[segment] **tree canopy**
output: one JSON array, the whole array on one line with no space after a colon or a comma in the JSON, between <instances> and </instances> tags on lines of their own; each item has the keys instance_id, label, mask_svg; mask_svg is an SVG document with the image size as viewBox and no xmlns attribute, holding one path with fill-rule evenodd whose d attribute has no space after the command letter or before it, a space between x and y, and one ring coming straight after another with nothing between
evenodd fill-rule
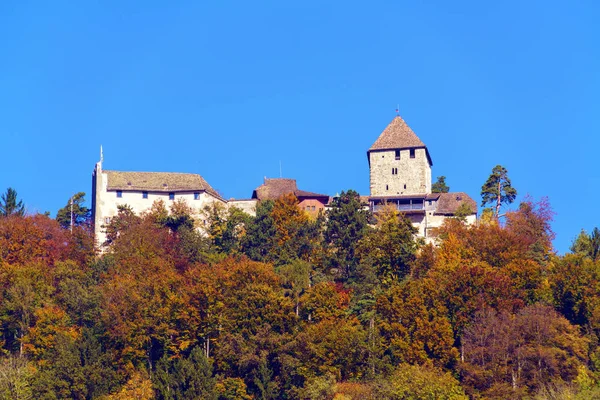
<instances>
[{"instance_id":1,"label":"tree canopy","mask_svg":"<svg viewBox=\"0 0 600 400\"><path fill-rule=\"evenodd\" d=\"M0 398L150 399L384 399L413 398L467 399L595 398L600 391L600 265L595 248L596 229L575 239L572 254L558 255L553 252L552 210L547 200L527 199L506 214L505 223L464 224L459 218L448 218L429 245L419 239L409 218L392 207L384 207L373 216L363 206L357 193L349 189L336 198L325 214L314 218L301 209L293 195L259 203L254 218L236 209L211 205L199 215L183 202L157 203L140 216L124 205L106 227L109 246L103 254L95 254L92 234L84 223L69 232L63 224L44 215L14 215L0 220Z\"/></svg>"}]
</instances>

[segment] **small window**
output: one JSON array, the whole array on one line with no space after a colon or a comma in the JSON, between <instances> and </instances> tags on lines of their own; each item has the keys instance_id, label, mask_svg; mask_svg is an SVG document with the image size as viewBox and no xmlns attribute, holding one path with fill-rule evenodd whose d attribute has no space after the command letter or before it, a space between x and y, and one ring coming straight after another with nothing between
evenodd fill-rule
<instances>
[{"instance_id":1,"label":"small window","mask_svg":"<svg viewBox=\"0 0 600 400\"><path fill-rule=\"evenodd\" d=\"M404 189L406 189L406 184L404 184Z\"/></svg>"},{"instance_id":2,"label":"small window","mask_svg":"<svg viewBox=\"0 0 600 400\"><path fill-rule=\"evenodd\" d=\"M111 219L110 217L106 217L104 220L105 224L109 225L108 224L110 223Z\"/></svg>"},{"instance_id":3,"label":"small window","mask_svg":"<svg viewBox=\"0 0 600 400\"><path fill-rule=\"evenodd\" d=\"M315 211L316 208L313 204L312 209L312 211Z\"/></svg>"},{"instance_id":4,"label":"small window","mask_svg":"<svg viewBox=\"0 0 600 400\"><path fill-rule=\"evenodd\" d=\"M395 158L396 160L400 160L400 150L395 150Z\"/></svg>"},{"instance_id":5,"label":"small window","mask_svg":"<svg viewBox=\"0 0 600 400\"><path fill-rule=\"evenodd\" d=\"M199 200L200 198L200 194L199 192L195 192L194 195L194 200Z\"/></svg>"},{"instance_id":6,"label":"small window","mask_svg":"<svg viewBox=\"0 0 600 400\"><path fill-rule=\"evenodd\" d=\"M415 149L410 149L410 158L415 158Z\"/></svg>"},{"instance_id":7,"label":"small window","mask_svg":"<svg viewBox=\"0 0 600 400\"><path fill-rule=\"evenodd\" d=\"M428 202L429 207L430 206L432 206L432 202L430 199Z\"/></svg>"},{"instance_id":8,"label":"small window","mask_svg":"<svg viewBox=\"0 0 600 400\"><path fill-rule=\"evenodd\" d=\"M175 198L175 194L174 192L170 192L169 195L169 200L174 200Z\"/></svg>"},{"instance_id":9,"label":"small window","mask_svg":"<svg viewBox=\"0 0 600 400\"><path fill-rule=\"evenodd\" d=\"M386 185L386 192L389 188L388 185Z\"/></svg>"},{"instance_id":10,"label":"small window","mask_svg":"<svg viewBox=\"0 0 600 400\"><path fill-rule=\"evenodd\" d=\"M117 198L122 198L122 191L118 190L116 193Z\"/></svg>"},{"instance_id":11,"label":"small window","mask_svg":"<svg viewBox=\"0 0 600 400\"><path fill-rule=\"evenodd\" d=\"M146 191L142 192L143 199L148 199L148 193L149 192Z\"/></svg>"}]
</instances>

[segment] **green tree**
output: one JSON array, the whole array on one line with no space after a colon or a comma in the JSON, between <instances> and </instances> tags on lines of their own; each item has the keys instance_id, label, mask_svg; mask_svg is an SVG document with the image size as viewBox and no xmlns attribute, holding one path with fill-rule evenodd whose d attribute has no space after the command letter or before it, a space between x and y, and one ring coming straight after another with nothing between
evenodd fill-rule
<instances>
[{"instance_id":1,"label":"green tree","mask_svg":"<svg viewBox=\"0 0 600 400\"><path fill-rule=\"evenodd\" d=\"M0 359L0 399L7 399L28 400L33 399L33 395L31 391L32 369L28 367L26 358L14 356L10 356L6 358Z\"/></svg>"},{"instance_id":2,"label":"green tree","mask_svg":"<svg viewBox=\"0 0 600 400\"><path fill-rule=\"evenodd\" d=\"M217 393L215 388L216 380L212 377L213 371L212 363L206 356L200 347L195 347L187 357L175 359L171 359L165 354L157 364L156 370L153 376L153 382L157 394L157 398L166 400L203 399L211 400L217 398Z\"/></svg>"},{"instance_id":3,"label":"green tree","mask_svg":"<svg viewBox=\"0 0 600 400\"><path fill-rule=\"evenodd\" d=\"M340 196L335 198L328 213L328 218L324 236L325 243L328 251L328 263L330 267L340 269L342 276L346 279L354 275L358 262L358 257L355 256L357 244L363 237L368 229L367 220L368 216L368 212L364 210L360 201L360 197L358 193L352 190L346 192L342 192Z\"/></svg>"},{"instance_id":4,"label":"green tree","mask_svg":"<svg viewBox=\"0 0 600 400\"><path fill-rule=\"evenodd\" d=\"M575 254L579 254L588 257L594 261L597 261L600 255L600 231L596 226L589 236L583 229L574 241L570 248L571 252Z\"/></svg>"},{"instance_id":5,"label":"green tree","mask_svg":"<svg viewBox=\"0 0 600 400\"><path fill-rule=\"evenodd\" d=\"M71 212L72 214L72 218L73 226L80 226L89 224L91 215L91 210L83 205L85 201L85 192L79 192L70 198L65 207L62 208L57 211L56 219L63 228L69 228L71 224Z\"/></svg>"},{"instance_id":6,"label":"green tree","mask_svg":"<svg viewBox=\"0 0 600 400\"><path fill-rule=\"evenodd\" d=\"M296 316L300 315L299 314L300 295L310 286L310 277L312 269L310 264L301 260L294 260L292 263L284 265L280 267L278 273L283 278L283 282L287 292L291 295L295 303Z\"/></svg>"},{"instance_id":7,"label":"green tree","mask_svg":"<svg viewBox=\"0 0 600 400\"><path fill-rule=\"evenodd\" d=\"M388 378L379 382L376 388L376 392L377 398L386 399L428 399L451 400L466 400L469 398L464 392L458 381L448 372L444 372L434 369L415 365L401 364L393 374Z\"/></svg>"},{"instance_id":8,"label":"green tree","mask_svg":"<svg viewBox=\"0 0 600 400\"><path fill-rule=\"evenodd\" d=\"M259 202L256 208L256 216L248 225L247 232L242 241L242 250L251 259L257 261L266 261L275 247L276 228L272 213L274 206L274 201L268 200Z\"/></svg>"},{"instance_id":9,"label":"green tree","mask_svg":"<svg viewBox=\"0 0 600 400\"><path fill-rule=\"evenodd\" d=\"M371 263L376 268L379 279L385 284L389 284L394 280L401 280L409 273L411 263L414 259L419 244L415 240L416 229L408 218L391 207L387 207L376 215L378 228L373 230L364 236L359 243L357 251L361 261Z\"/></svg>"},{"instance_id":10,"label":"green tree","mask_svg":"<svg viewBox=\"0 0 600 400\"><path fill-rule=\"evenodd\" d=\"M25 207L22 200L17 201L17 193L14 189L9 187L6 192L0 196L0 216L7 216L14 215L23 216L25 213Z\"/></svg>"},{"instance_id":11,"label":"green tree","mask_svg":"<svg viewBox=\"0 0 600 400\"><path fill-rule=\"evenodd\" d=\"M448 193L450 189L447 185L445 179L447 178L444 176L439 176L438 178L437 176L437 180L432 186L432 193Z\"/></svg>"},{"instance_id":12,"label":"green tree","mask_svg":"<svg viewBox=\"0 0 600 400\"><path fill-rule=\"evenodd\" d=\"M492 169L492 173L482 187L481 193L482 199L482 207L484 207L488 204L493 204L495 208L494 215L497 219L499 216L500 208L502 204L510 204L515 200L517 193L516 189L512 187L507 170L502 166L498 165Z\"/></svg>"}]
</instances>

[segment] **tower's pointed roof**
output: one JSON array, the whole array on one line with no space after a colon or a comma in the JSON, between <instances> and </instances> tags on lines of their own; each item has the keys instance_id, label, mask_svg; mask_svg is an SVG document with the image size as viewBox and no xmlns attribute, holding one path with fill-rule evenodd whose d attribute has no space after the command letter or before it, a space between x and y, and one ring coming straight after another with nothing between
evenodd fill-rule
<instances>
[{"instance_id":1,"label":"tower's pointed roof","mask_svg":"<svg viewBox=\"0 0 600 400\"><path fill-rule=\"evenodd\" d=\"M426 148L425 144L421 141L413 131L400 116L396 116L384 130L368 151L379 150L384 150L408 148Z\"/></svg>"}]
</instances>

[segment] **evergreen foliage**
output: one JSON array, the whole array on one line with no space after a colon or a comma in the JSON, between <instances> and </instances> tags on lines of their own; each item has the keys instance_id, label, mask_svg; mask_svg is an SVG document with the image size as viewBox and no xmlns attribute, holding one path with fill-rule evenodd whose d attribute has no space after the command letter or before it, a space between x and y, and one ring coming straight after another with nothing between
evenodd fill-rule
<instances>
[{"instance_id":1,"label":"evergreen foliage","mask_svg":"<svg viewBox=\"0 0 600 400\"><path fill-rule=\"evenodd\" d=\"M72 216L73 226L79 226L88 225L90 222L91 214L91 210L83 205L85 201L85 192L79 192L70 198L66 206L58 210L56 217L56 219L63 228L69 228L71 225L71 214Z\"/></svg>"},{"instance_id":2,"label":"evergreen foliage","mask_svg":"<svg viewBox=\"0 0 600 400\"><path fill-rule=\"evenodd\" d=\"M25 207L22 200L17 201L17 193L14 189L9 187L6 192L0 196L0 217L5 217L13 215L22 216L25 214Z\"/></svg>"},{"instance_id":3,"label":"evergreen foliage","mask_svg":"<svg viewBox=\"0 0 600 400\"><path fill-rule=\"evenodd\" d=\"M511 181L508 177L508 171L502 166L498 165L493 168L492 173L482 187L481 193L482 199L481 207L484 207L489 204L494 205L494 215L497 219L500 215L500 208L502 204L511 204L515 200L517 193L516 189L512 187Z\"/></svg>"},{"instance_id":4,"label":"evergreen foliage","mask_svg":"<svg viewBox=\"0 0 600 400\"><path fill-rule=\"evenodd\" d=\"M436 182L431 185L432 193L447 193L450 191L450 187L446 184L446 177L444 176L438 176Z\"/></svg>"}]
</instances>

